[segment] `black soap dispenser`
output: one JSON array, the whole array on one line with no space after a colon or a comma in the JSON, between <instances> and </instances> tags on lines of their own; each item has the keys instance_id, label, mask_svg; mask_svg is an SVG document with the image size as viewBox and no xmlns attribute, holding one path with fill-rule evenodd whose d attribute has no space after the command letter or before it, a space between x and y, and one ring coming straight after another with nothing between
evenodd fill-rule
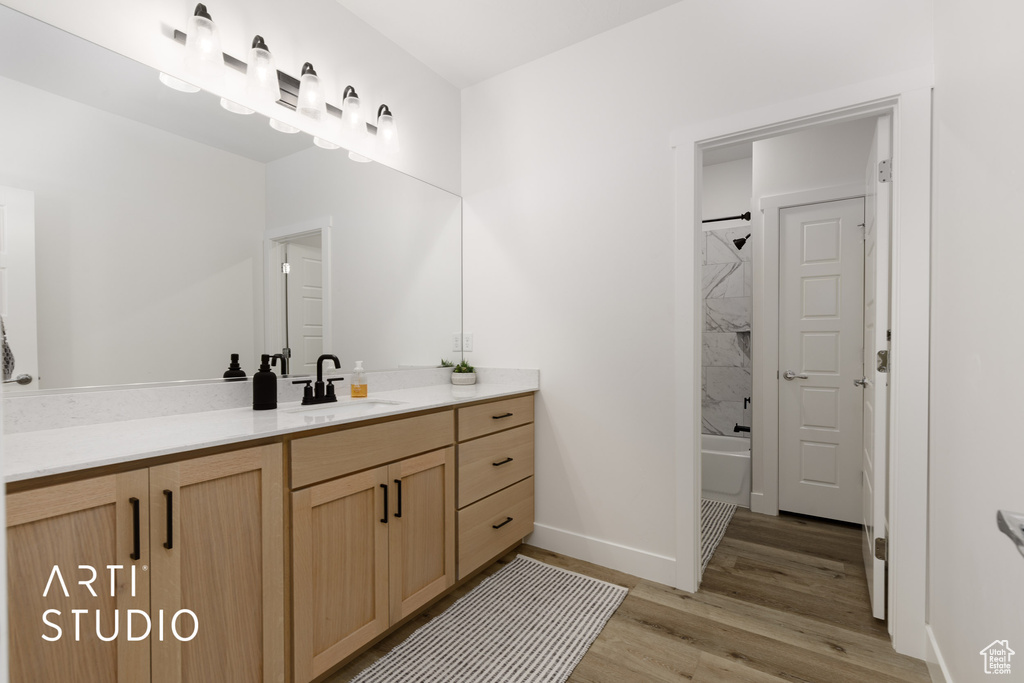
<instances>
[{"instance_id":1,"label":"black soap dispenser","mask_svg":"<svg viewBox=\"0 0 1024 683\"><path fill-rule=\"evenodd\" d=\"M252 379L253 391L253 410L268 410L277 408L277 376L270 368L271 358L270 354L262 354L262 363L258 371L254 374Z\"/></svg>"},{"instance_id":2,"label":"black soap dispenser","mask_svg":"<svg viewBox=\"0 0 1024 683\"><path fill-rule=\"evenodd\" d=\"M229 381L238 381L246 379L246 373L241 368L239 362L239 354L234 353L230 355L231 361L228 370L224 373L223 378Z\"/></svg>"}]
</instances>

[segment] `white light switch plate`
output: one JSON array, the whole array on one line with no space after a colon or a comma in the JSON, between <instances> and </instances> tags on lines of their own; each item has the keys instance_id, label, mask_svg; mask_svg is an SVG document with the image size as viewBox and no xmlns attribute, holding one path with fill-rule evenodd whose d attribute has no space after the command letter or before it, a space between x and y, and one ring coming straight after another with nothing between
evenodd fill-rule
<instances>
[{"instance_id":1,"label":"white light switch plate","mask_svg":"<svg viewBox=\"0 0 1024 683\"><path fill-rule=\"evenodd\" d=\"M462 335L459 333L453 333L452 338L452 351L459 352L457 351L462 351Z\"/></svg>"},{"instance_id":2,"label":"white light switch plate","mask_svg":"<svg viewBox=\"0 0 1024 683\"><path fill-rule=\"evenodd\" d=\"M463 333L463 341L462 350L465 352L473 352L473 333Z\"/></svg>"}]
</instances>

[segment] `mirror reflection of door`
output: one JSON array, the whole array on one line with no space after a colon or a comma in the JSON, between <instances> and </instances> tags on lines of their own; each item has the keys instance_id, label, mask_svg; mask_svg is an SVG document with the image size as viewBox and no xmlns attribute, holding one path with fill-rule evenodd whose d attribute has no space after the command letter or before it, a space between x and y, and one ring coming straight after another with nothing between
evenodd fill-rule
<instances>
[{"instance_id":1,"label":"mirror reflection of door","mask_svg":"<svg viewBox=\"0 0 1024 683\"><path fill-rule=\"evenodd\" d=\"M294 375L315 374L317 359L323 352L323 280L321 234L317 233L288 238L280 242L280 294L281 312L280 316L281 350L273 350L288 355L283 349L290 349L289 374Z\"/></svg>"},{"instance_id":2,"label":"mirror reflection of door","mask_svg":"<svg viewBox=\"0 0 1024 683\"><path fill-rule=\"evenodd\" d=\"M4 383L4 393L39 389L38 379L37 322L36 309L34 192L0 186L0 314L3 318L8 344L14 356L15 362L12 381L25 374L32 379L24 385L14 381Z\"/></svg>"}]
</instances>

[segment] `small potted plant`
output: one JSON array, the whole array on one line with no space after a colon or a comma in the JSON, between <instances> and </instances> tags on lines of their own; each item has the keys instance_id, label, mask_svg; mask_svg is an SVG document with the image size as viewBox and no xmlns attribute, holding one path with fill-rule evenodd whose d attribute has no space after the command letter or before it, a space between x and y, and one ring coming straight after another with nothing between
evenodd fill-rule
<instances>
[{"instance_id":1,"label":"small potted plant","mask_svg":"<svg viewBox=\"0 0 1024 683\"><path fill-rule=\"evenodd\" d=\"M464 360L454 366L451 379L453 385L472 385L476 383L476 375L474 367L470 365Z\"/></svg>"}]
</instances>

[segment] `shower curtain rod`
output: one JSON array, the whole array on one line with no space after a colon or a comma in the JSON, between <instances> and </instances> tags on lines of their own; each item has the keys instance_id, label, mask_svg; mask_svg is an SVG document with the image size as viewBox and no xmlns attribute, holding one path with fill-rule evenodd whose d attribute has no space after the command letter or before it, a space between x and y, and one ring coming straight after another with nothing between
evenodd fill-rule
<instances>
[{"instance_id":1,"label":"shower curtain rod","mask_svg":"<svg viewBox=\"0 0 1024 683\"><path fill-rule=\"evenodd\" d=\"M751 220L751 212L748 211L740 215L720 218L710 219L703 220L702 223L708 223L739 219L747 221Z\"/></svg>"}]
</instances>

